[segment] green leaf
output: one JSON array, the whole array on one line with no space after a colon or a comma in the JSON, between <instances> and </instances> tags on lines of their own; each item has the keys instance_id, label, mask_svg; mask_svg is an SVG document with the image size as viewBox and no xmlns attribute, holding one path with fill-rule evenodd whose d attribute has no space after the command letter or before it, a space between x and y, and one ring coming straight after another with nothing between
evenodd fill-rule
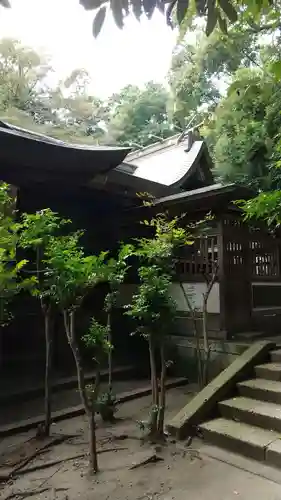
<instances>
[{"instance_id":1,"label":"green leaf","mask_svg":"<svg viewBox=\"0 0 281 500\"><path fill-rule=\"evenodd\" d=\"M152 16L156 6L156 0L143 0L143 3L144 11L148 19L151 19Z\"/></svg>"},{"instance_id":2,"label":"green leaf","mask_svg":"<svg viewBox=\"0 0 281 500\"><path fill-rule=\"evenodd\" d=\"M156 6L159 11L163 14L165 13L165 2L161 0L157 0L156 2Z\"/></svg>"},{"instance_id":3,"label":"green leaf","mask_svg":"<svg viewBox=\"0 0 281 500\"><path fill-rule=\"evenodd\" d=\"M207 1L205 0L195 0L195 4L196 10L198 16L202 16L206 13Z\"/></svg>"},{"instance_id":4,"label":"green leaf","mask_svg":"<svg viewBox=\"0 0 281 500\"><path fill-rule=\"evenodd\" d=\"M216 7L216 0L208 0L208 4L207 5L208 9L207 18L206 31L206 35L209 36L214 30L216 26L218 18L218 11Z\"/></svg>"},{"instance_id":5,"label":"green leaf","mask_svg":"<svg viewBox=\"0 0 281 500\"><path fill-rule=\"evenodd\" d=\"M115 22L119 29L122 29L124 25L123 19L122 4L122 0L110 0L110 4L114 19Z\"/></svg>"},{"instance_id":6,"label":"green leaf","mask_svg":"<svg viewBox=\"0 0 281 500\"><path fill-rule=\"evenodd\" d=\"M125 12L126 15L129 15L129 0L122 0L122 7Z\"/></svg>"},{"instance_id":7,"label":"green leaf","mask_svg":"<svg viewBox=\"0 0 281 500\"><path fill-rule=\"evenodd\" d=\"M80 4L84 7L85 10L93 10L99 7L103 3L102 0L80 0Z\"/></svg>"},{"instance_id":8,"label":"green leaf","mask_svg":"<svg viewBox=\"0 0 281 500\"><path fill-rule=\"evenodd\" d=\"M276 61L270 65L269 69L270 73L272 73L277 80L280 80L281 78L281 61Z\"/></svg>"},{"instance_id":9,"label":"green leaf","mask_svg":"<svg viewBox=\"0 0 281 500\"><path fill-rule=\"evenodd\" d=\"M1 5L6 8L10 8L11 6L10 2L8 1L10 0L0 0L0 5Z\"/></svg>"},{"instance_id":10,"label":"green leaf","mask_svg":"<svg viewBox=\"0 0 281 500\"><path fill-rule=\"evenodd\" d=\"M98 36L101 30L105 20L106 12L106 7L104 6L100 8L95 17L93 23L93 34L95 38Z\"/></svg>"},{"instance_id":11,"label":"green leaf","mask_svg":"<svg viewBox=\"0 0 281 500\"><path fill-rule=\"evenodd\" d=\"M189 5L189 0L178 0L177 2L177 6L176 13L178 24L181 25L181 24L184 19L188 9Z\"/></svg>"},{"instance_id":12,"label":"green leaf","mask_svg":"<svg viewBox=\"0 0 281 500\"><path fill-rule=\"evenodd\" d=\"M220 6L230 21L234 23L235 22L237 21L238 15L237 17L237 12L230 1L228 0L218 0L218 2Z\"/></svg>"},{"instance_id":13,"label":"green leaf","mask_svg":"<svg viewBox=\"0 0 281 500\"><path fill-rule=\"evenodd\" d=\"M133 11L134 14L137 20L139 21L142 14L142 4L141 0L132 0L131 3L132 3Z\"/></svg>"},{"instance_id":14,"label":"green leaf","mask_svg":"<svg viewBox=\"0 0 281 500\"><path fill-rule=\"evenodd\" d=\"M227 34L228 31L227 26L227 22L225 18L221 16L220 12L218 12L218 20L219 26L221 30L224 34Z\"/></svg>"}]
</instances>

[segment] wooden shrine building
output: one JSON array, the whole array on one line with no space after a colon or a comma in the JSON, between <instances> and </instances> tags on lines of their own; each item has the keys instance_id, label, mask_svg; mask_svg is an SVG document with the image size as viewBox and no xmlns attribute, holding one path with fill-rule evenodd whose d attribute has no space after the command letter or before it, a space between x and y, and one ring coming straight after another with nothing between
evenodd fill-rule
<instances>
[{"instance_id":1,"label":"wooden shrine building","mask_svg":"<svg viewBox=\"0 0 281 500\"><path fill-rule=\"evenodd\" d=\"M225 341L235 338L241 334L258 330L264 332L278 332L281 327L281 295L280 240L260 227L253 227L243 223L238 209L233 205L233 200L250 197L249 190L232 184L224 185L215 183L212 172L212 163L203 140L193 131L170 138L136 152L131 152L125 148L72 145L0 122L0 179L15 187L17 195L17 207L20 212L31 212L48 207L73 220L75 226L86 230L85 247L93 251L114 250L120 241L137 236L142 215L141 202L136 193L149 192L155 199L155 210L167 210L172 214L186 214L186 221L202 219L209 211L214 215L206 235L200 239L180 257L178 270L185 287L192 290L194 303L200 312L202 305L202 294L206 286L203 275L204 268L216 265L218 269L218 276L209 298L208 308L211 337ZM173 293L178 303L178 317L175 338L189 338L192 334L189 329L189 315L178 284L174 282ZM38 329L38 321L33 317L27 321L28 334ZM122 300L126 302L132 291L133 283L124 285ZM15 324L24 324L21 317ZM2 360L6 356L2 349Z\"/></svg>"}]
</instances>

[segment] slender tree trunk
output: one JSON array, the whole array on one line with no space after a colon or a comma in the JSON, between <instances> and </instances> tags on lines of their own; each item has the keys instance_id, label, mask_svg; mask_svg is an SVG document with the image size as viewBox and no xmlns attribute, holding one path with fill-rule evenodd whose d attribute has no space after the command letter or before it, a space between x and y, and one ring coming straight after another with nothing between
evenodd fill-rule
<instances>
[{"instance_id":1,"label":"slender tree trunk","mask_svg":"<svg viewBox=\"0 0 281 500\"><path fill-rule=\"evenodd\" d=\"M90 457L90 470L94 471L94 473L97 473L99 469L98 468L97 454L96 435L95 411L91 411L93 412L89 412L88 416L89 426L89 435Z\"/></svg>"},{"instance_id":2,"label":"slender tree trunk","mask_svg":"<svg viewBox=\"0 0 281 500\"><path fill-rule=\"evenodd\" d=\"M188 309L190 312L193 324L195 341L196 343L196 354L197 362L198 380L198 384L200 388L203 388L203 373L202 360L200 346L200 335L198 329L197 321L193 310L192 305L187 293L186 292L182 282L179 280L180 287L187 305Z\"/></svg>"},{"instance_id":3,"label":"slender tree trunk","mask_svg":"<svg viewBox=\"0 0 281 500\"><path fill-rule=\"evenodd\" d=\"M51 394L52 390L51 387L52 365L52 348L53 334L51 324L51 307L47 306L44 311L45 335L46 354L45 363L45 399L44 403L45 407L45 417L44 432L47 437L50 433L51 419Z\"/></svg>"},{"instance_id":4,"label":"slender tree trunk","mask_svg":"<svg viewBox=\"0 0 281 500\"><path fill-rule=\"evenodd\" d=\"M110 348L108 352L108 392L111 393L112 391L112 349ZM112 346L112 336L111 323L112 325L111 319L112 309L110 306L110 308L107 315L108 338L108 343L109 341L110 346Z\"/></svg>"},{"instance_id":5,"label":"slender tree trunk","mask_svg":"<svg viewBox=\"0 0 281 500\"><path fill-rule=\"evenodd\" d=\"M150 427L150 434L155 436L157 432L157 419L158 415L159 397L159 392L157 380L157 375L155 359L155 350L151 335L149 333L149 348L150 364L151 378L152 400L153 407L152 409Z\"/></svg>"},{"instance_id":6,"label":"slender tree trunk","mask_svg":"<svg viewBox=\"0 0 281 500\"><path fill-rule=\"evenodd\" d=\"M89 461L90 471L94 473L98 473L97 451L96 446L95 415L94 404L98 396L98 392L100 383L100 378L99 371L97 371L95 385L95 389L91 400L90 402L86 390L86 385L81 354L80 353L79 346L76 338L75 325L75 312L63 311L65 329L67 336L74 358L76 366L79 392L88 419L89 431Z\"/></svg>"},{"instance_id":7,"label":"slender tree trunk","mask_svg":"<svg viewBox=\"0 0 281 500\"><path fill-rule=\"evenodd\" d=\"M203 334L204 356L203 377L203 383L205 387L208 383L209 373L209 359L210 351L208 334L207 315L207 306L208 296L205 295L207 294L203 294L203 303L202 318Z\"/></svg>"},{"instance_id":8,"label":"slender tree trunk","mask_svg":"<svg viewBox=\"0 0 281 500\"><path fill-rule=\"evenodd\" d=\"M165 346L163 342L160 349L161 361L161 369L160 390L159 410L158 413L158 430L159 436L163 436L164 430L164 418L165 414L166 394L165 390L166 372Z\"/></svg>"},{"instance_id":9,"label":"slender tree trunk","mask_svg":"<svg viewBox=\"0 0 281 500\"><path fill-rule=\"evenodd\" d=\"M98 396L100 385L100 372L98 368L96 373L95 388L92 394L91 405L91 410L88 414L89 428L89 434L90 456L90 469L95 473L97 473L99 469L98 466L97 451L96 434L95 411L95 404Z\"/></svg>"}]
</instances>

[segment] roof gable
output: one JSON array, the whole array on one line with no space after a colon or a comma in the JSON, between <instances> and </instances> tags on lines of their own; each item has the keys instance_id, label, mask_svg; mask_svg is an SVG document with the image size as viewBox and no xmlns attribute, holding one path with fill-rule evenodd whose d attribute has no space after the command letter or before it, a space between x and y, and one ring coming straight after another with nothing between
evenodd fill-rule
<instances>
[{"instance_id":1,"label":"roof gable","mask_svg":"<svg viewBox=\"0 0 281 500\"><path fill-rule=\"evenodd\" d=\"M207 148L203 140L193 136L191 130L185 135L181 134L165 140L161 143L145 148L137 152L133 152L126 157L126 164L132 167L131 175L143 179L161 184L161 185L179 190L183 189L187 190L213 183L212 164Z\"/></svg>"}]
</instances>

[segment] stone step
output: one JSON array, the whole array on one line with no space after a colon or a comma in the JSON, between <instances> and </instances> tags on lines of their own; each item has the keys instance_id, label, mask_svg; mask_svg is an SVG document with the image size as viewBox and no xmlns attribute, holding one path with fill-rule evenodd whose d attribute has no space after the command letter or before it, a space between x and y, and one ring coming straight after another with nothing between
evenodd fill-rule
<instances>
[{"instance_id":1,"label":"stone step","mask_svg":"<svg viewBox=\"0 0 281 500\"><path fill-rule=\"evenodd\" d=\"M271 351L270 355L271 359L272 362L274 363L278 362L276 363L281 363L281 349L279 349Z\"/></svg>"},{"instance_id":2,"label":"stone step","mask_svg":"<svg viewBox=\"0 0 281 500\"><path fill-rule=\"evenodd\" d=\"M261 427L268 430L281 431L281 405L263 401L242 397L238 397L220 402L219 405L220 412L223 417L246 423L257 427Z\"/></svg>"},{"instance_id":3,"label":"stone step","mask_svg":"<svg viewBox=\"0 0 281 500\"><path fill-rule=\"evenodd\" d=\"M281 363L268 363L264 364L255 366L255 372L257 377L260 378L266 379L268 380L281 381Z\"/></svg>"},{"instance_id":4,"label":"stone step","mask_svg":"<svg viewBox=\"0 0 281 500\"><path fill-rule=\"evenodd\" d=\"M247 381L241 382L237 384L238 390L240 395L245 397L274 403L281 404L281 382L277 381L262 379L256 378L258 379L252 379Z\"/></svg>"},{"instance_id":5,"label":"stone step","mask_svg":"<svg viewBox=\"0 0 281 500\"><path fill-rule=\"evenodd\" d=\"M273 431L263 429L243 423L225 419L223 418L219 418L214 420L204 423L199 426L205 439L212 444L225 448L229 450L257 460L263 461L266 457L266 449L274 441L280 438L280 434Z\"/></svg>"}]
</instances>

